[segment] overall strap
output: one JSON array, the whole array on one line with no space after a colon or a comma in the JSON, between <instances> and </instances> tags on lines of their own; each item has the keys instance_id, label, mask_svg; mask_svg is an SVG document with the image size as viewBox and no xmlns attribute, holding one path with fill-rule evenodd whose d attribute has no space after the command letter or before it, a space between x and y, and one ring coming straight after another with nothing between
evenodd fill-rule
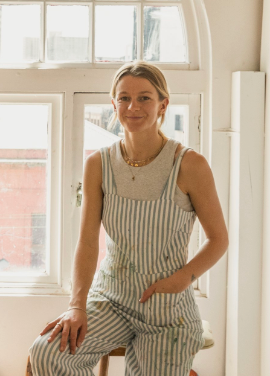
<instances>
[{"instance_id":1,"label":"overall strap","mask_svg":"<svg viewBox=\"0 0 270 376\"><path fill-rule=\"evenodd\" d=\"M104 191L104 193L109 194L107 193L113 194L111 193L115 194L117 193L116 186L115 182L109 154L108 147L104 147L100 149L102 164L102 184Z\"/></svg>"},{"instance_id":2,"label":"overall strap","mask_svg":"<svg viewBox=\"0 0 270 376\"><path fill-rule=\"evenodd\" d=\"M181 151L177 157L168 179L164 188L163 194L162 194L161 198L164 199L170 200L174 200L175 190L176 187L178 174L183 156L185 152L189 149L193 149L189 147L184 147Z\"/></svg>"}]
</instances>

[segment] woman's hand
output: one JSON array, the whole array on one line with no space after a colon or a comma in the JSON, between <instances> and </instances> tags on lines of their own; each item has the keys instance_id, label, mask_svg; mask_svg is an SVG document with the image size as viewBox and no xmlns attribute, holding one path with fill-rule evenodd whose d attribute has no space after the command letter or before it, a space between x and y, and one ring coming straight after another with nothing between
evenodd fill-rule
<instances>
[{"instance_id":1,"label":"woman's hand","mask_svg":"<svg viewBox=\"0 0 270 376\"><path fill-rule=\"evenodd\" d=\"M157 293L179 293L183 291L179 283L179 280L175 274L174 274L170 276L170 277L162 279L156 282L143 292L143 294L140 300L139 299L140 303L143 303L150 298L152 294Z\"/></svg>"},{"instance_id":2,"label":"woman's hand","mask_svg":"<svg viewBox=\"0 0 270 376\"><path fill-rule=\"evenodd\" d=\"M76 351L76 346L79 348L85 337L87 330L87 317L86 313L80 310L73 309L62 314L55 320L47 324L47 325L39 335L43 335L47 332L53 328L53 330L48 340L50 344L61 331L62 333L62 337L60 347L60 351L63 352L66 348L67 342L69 336L70 344L70 353L74 355Z\"/></svg>"}]
</instances>

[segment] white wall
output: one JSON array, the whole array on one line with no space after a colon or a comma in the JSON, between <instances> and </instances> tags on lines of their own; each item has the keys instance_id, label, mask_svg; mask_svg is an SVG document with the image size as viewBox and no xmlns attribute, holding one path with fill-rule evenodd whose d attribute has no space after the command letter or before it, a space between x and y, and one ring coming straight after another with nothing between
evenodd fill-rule
<instances>
[{"instance_id":1,"label":"white wall","mask_svg":"<svg viewBox=\"0 0 270 376\"><path fill-rule=\"evenodd\" d=\"M233 72L232 103L232 122L231 143L230 204L229 227L230 246L228 252L227 312L226 343L226 376L247 376L260 375L261 350L260 346L261 302L262 239L263 217L264 147L264 109L265 87L265 72Z\"/></svg>"},{"instance_id":2,"label":"white wall","mask_svg":"<svg viewBox=\"0 0 270 376\"><path fill-rule=\"evenodd\" d=\"M269 319L270 315L270 296L269 292L270 284L270 251L270 234L269 230L270 226L270 215L269 211L270 203L270 104L269 100L270 96L270 82L269 78L270 68L270 0L264 0L263 25L262 32L261 55L261 70L266 73L266 87L265 110L265 154L264 177L264 205L263 228L263 239L262 262L262 288L261 323L261 375L270 375L270 364L269 360L270 348L270 343L269 339L270 333L270 323Z\"/></svg>"},{"instance_id":3,"label":"white wall","mask_svg":"<svg viewBox=\"0 0 270 376\"><path fill-rule=\"evenodd\" d=\"M262 13L263 0L226 0L221 1L211 0L204 0L204 5L208 16L212 42L212 77L210 90L212 91L212 101L203 115L211 125L214 131L209 136L212 141L211 165L215 176L215 180L226 219L228 221L229 171L229 141L226 131L230 127L231 117L231 84L232 72L244 70L249 71L258 71L260 67L260 48ZM14 375L18 376L23 375L29 347L44 324L66 309L68 298L36 297L12 297L0 296L0 376L7 376ZM205 362L205 369L200 372L200 376L208 376L206 370L210 367L216 369L215 376L225 376L225 357L210 359L207 355L208 350L199 352L196 362L200 363ZM225 290L226 288L226 275L224 266L227 262L227 257L223 257L212 269L210 275L211 281L221 280ZM8 87L7 82L8 76L0 70L0 91L3 83ZM212 312L212 316L226 312L226 301L221 300L220 305L220 312ZM35 320L27 307L35 305ZM219 299L218 292L213 292L212 299ZM225 327L213 329L223 332L225 338ZM202 304L200 312L204 313L204 308ZM40 86L47 86L44 81ZM194 0L196 4L202 0ZM18 74L17 81L21 80ZM77 78L83 80L82 76ZM67 113L67 117L72 115Z\"/></svg>"}]
</instances>

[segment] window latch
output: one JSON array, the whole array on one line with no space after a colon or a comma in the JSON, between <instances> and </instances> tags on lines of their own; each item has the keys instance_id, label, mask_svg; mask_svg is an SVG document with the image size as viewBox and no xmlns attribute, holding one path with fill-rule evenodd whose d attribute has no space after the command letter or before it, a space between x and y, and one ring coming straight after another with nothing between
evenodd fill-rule
<instances>
[{"instance_id":1,"label":"window latch","mask_svg":"<svg viewBox=\"0 0 270 376\"><path fill-rule=\"evenodd\" d=\"M80 181L79 184L77 188L77 197L76 206L79 207L81 206L82 196L82 184Z\"/></svg>"}]
</instances>

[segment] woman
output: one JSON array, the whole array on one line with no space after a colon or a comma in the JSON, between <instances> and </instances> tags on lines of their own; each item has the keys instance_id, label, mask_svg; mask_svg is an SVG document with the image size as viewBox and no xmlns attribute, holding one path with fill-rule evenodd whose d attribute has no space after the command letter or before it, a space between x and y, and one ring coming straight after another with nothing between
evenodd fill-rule
<instances>
[{"instance_id":1,"label":"woman","mask_svg":"<svg viewBox=\"0 0 270 376\"><path fill-rule=\"evenodd\" d=\"M30 349L31 360L34 376L53 375L61 376L93 374L92 370L102 356L115 348L126 344L125 376L188 376L195 354L204 346L202 322L194 294L192 283L216 263L228 248L228 236L211 169L203 156L164 135L160 130L169 101L168 88L163 74L157 67L145 62L127 63L119 69L113 80L111 95L115 114L124 128L124 140L115 142L110 148L102 148L88 157L85 163L83 182L83 196L80 232L74 261L72 291L68 310L46 326ZM194 258L187 264L187 249L195 218L198 216L206 235L205 241ZM88 295L97 265L99 236L101 219L106 231L106 256L101 264L97 280Z\"/></svg>"}]
</instances>

